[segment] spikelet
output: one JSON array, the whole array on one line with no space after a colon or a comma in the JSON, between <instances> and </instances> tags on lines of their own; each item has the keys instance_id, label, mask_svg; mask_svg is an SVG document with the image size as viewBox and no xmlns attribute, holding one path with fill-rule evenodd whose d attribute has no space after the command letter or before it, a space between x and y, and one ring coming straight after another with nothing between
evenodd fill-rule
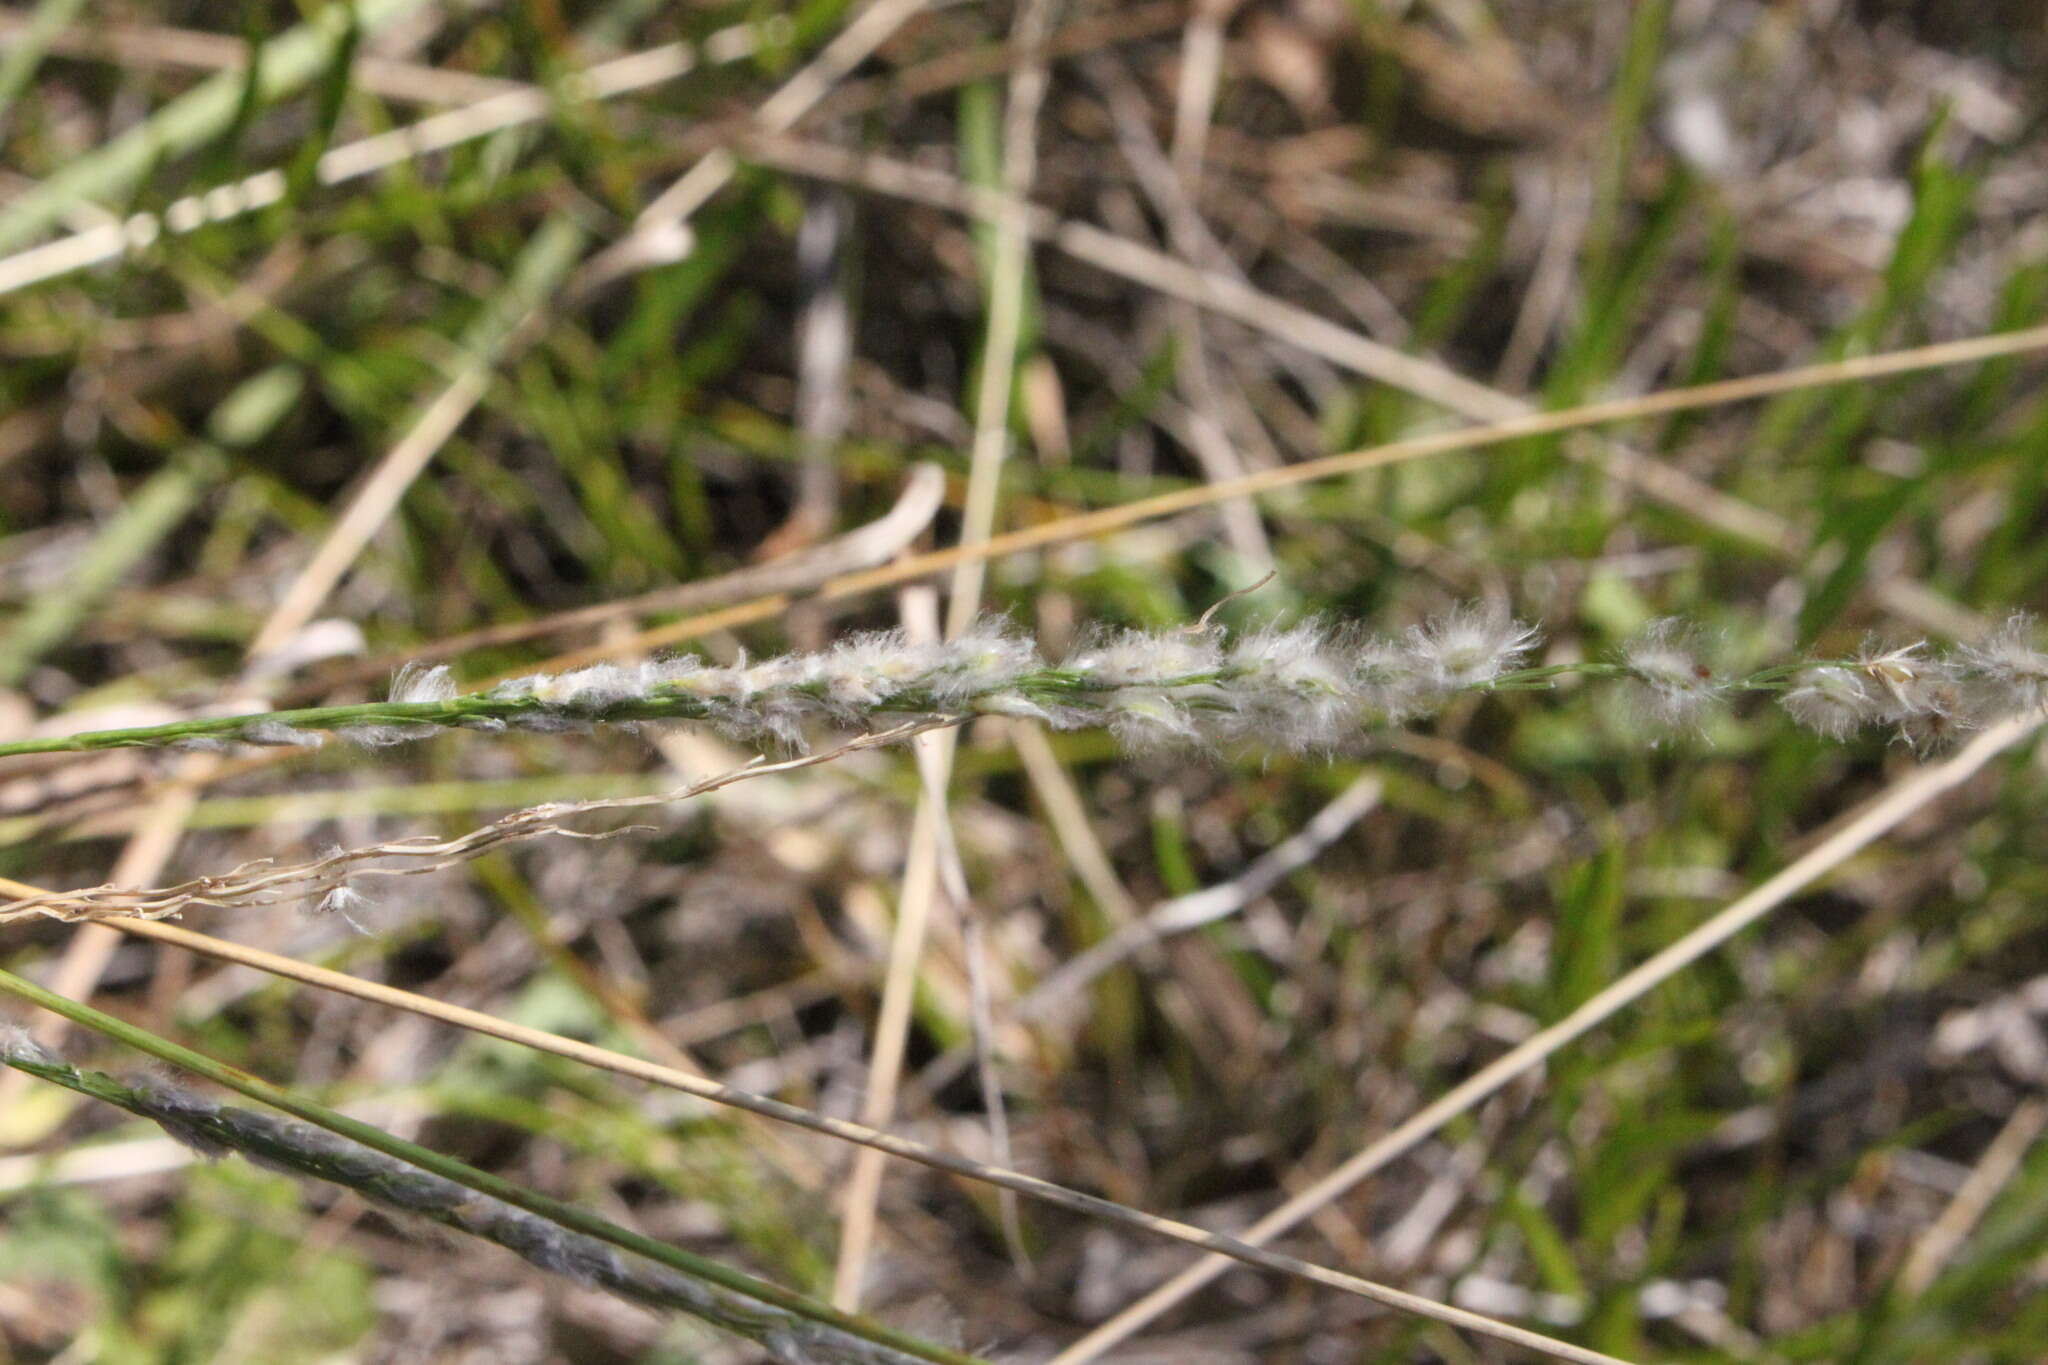
<instances>
[{"instance_id":1,"label":"spikelet","mask_svg":"<svg viewBox=\"0 0 2048 1365\"><path fill-rule=\"evenodd\" d=\"M1797 673L1792 687L1779 699L1784 710L1798 723L1826 737L1839 740L1882 717L1884 705L1875 692L1853 668L1833 664L1813 666Z\"/></svg>"},{"instance_id":2,"label":"spikelet","mask_svg":"<svg viewBox=\"0 0 2048 1365\"><path fill-rule=\"evenodd\" d=\"M1539 639L1536 631L1498 608L1469 603L1409 631L1406 641L1407 652L1420 670L1420 680L1442 694L1482 686L1521 666Z\"/></svg>"},{"instance_id":3,"label":"spikelet","mask_svg":"<svg viewBox=\"0 0 2048 1365\"><path fill-rule=\"evenodd\" d=\"M1982 682L1988 694L1987 709L1996 714L2024 714L2036 712L2048 705L2048 654L2033 646L2035 619L2024 613L2015 613L1983 641L1962 650L1962 667Z\"/></svg>"},{"instance_id":4,"label":"spikelet","mask_svg":"<svg viewBox=\"0 0 2048 1365\"><path fill-rule=\"evenodd\" d=\"M1630 708L1650 730L1698 730L1706 714L1724 695L1728 686L1705 661L1705 645L1695 628L1676 618L1667 618L1654 622L1622 649L1622 666L1627 673Z\"/></svg>"},{"instance_id":5,"label":"spikelet","mask_svg":"<svg viewBox=\"0 0 2048 1365\"><path fill-rule=\"evenodd\" d=\"M1367 700L1352 683L1355 669L1325 624L1314 621L1289 628L1266 628L1239 637L1227 650L1226 661L1231 677L1217 689L1225 704L1218 721L1225 737L1303 752L1328 751L1359 732Z\"/></svg>"}]
</instances>

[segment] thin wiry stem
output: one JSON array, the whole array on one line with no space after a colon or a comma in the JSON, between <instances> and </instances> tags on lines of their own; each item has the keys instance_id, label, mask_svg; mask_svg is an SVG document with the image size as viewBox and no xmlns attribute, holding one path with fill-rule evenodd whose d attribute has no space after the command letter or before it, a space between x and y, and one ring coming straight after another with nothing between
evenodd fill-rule
<instances>
[{"instance_id":1,"label":"thin wiry stem","mask_svg":"<svg viewBox=\"0 0 2048 1365\"><path fill-rule=\"evenodd\" d=\"M257 859L228 870L153 889L111 885L43 893L0 876L0 892L18 897L0 907L0 925L35 915L63 920L161 919L196 908L251 909L318 901L320 909L345 913L360 896L350 885L352 879L419 875L466 863L508 844L547 835L600 839L625 829L592 835L565 827L563 820L595 812L644 809L694 798L749 779L820 765L859 751L896 743L926 731L956 723L956 718L939 717L913 721L853 739L832 748L771 762L759 758L683 787L662 792L570 802L554 802L523 808L453 838L411 837L337 850L315 859L280 865L269 859Z\"/></svg>"},{"instance_id":2,"label":"thin wiry stem","mask_svg":"<svg viewBox=\"0 0 2048 1365\"><path fill-rule=\"evenodd\" d=\"M169 1086L133 1086L67 1065L16 1030L0 1036L0 1063L108 1101L161 1123L174 1136L214 1155L229 1151L359 1191L380 1203L498 1243L542 1266L632 1297L685 1311L763 1344L777 1359L855 1365L904 1365L913 1360L945 1365L989 1365L977 1356L921 1340L625 1228L334 1111L0 970L0 990L303 1120L300 1124L229 1108ZM621 1250L656 1263L643 1267L621 1259Z\"/></svg>"}]
</instances>

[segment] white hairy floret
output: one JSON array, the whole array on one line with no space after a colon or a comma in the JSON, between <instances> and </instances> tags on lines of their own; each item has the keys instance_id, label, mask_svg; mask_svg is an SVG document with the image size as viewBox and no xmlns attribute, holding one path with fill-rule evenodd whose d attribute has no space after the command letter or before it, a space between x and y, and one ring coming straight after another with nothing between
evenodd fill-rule
<instances>
[{"instance_id":1,"label":"white hairy floret","mask_svg":"<svg viewBox=\"0 0 2048 1365\"><path fill-rule=\"evenodd\" d=\"M1829 738L1840 739L1883 716L1884 704L1858 673L1842 665L1822 665L1803 670L1795 677L1795 685L1783 694L1780 705L1799 723Z\"/></svg>"},{"instance_id":2,"label":"white hairy floret","mask_svg":"<svg viewBox=\"0 0 2048 1365\"><path fill-rule=\"evenodd\" d=\"M938 644L912 642L902 630L859 634L841 642L815 660L810 669L827 699L854 715L917 687L943 664L946 648Z\"/></svg>"},{"instance_id":3,"label":"white hairy floret","mask_svg":"<svg viewBox=\"0 0 2048 1365\"><path fill-rule=\"evenodd\" d=\"M1400 723L1424 710L1435 687L1434 680L1425 676L1418 661L1401 642L1381 636L1365 636L1354 641L1347 652L1349 681L1363 702L1388 723Z\"/></svg>"},{"instance_id":4,"label":"white hairy floret","mask_svg":"<svg viewBox=\"0 0 2048 1365\"><path fill-rule=\"evenodd\" d=\"M380 724L365 723L346 726L337 731L345 740L370 747L386 747L428 737L437 732L435 726L414 723Z\"/></svg>"},{"instance_id":5,"label":"white hairy floret","mask_svg":"<svg viewBox=\"0 0 2048 1365\"><path fill-rule=\"evenodd\" d=\"M1962 650L1963 665L1987 685L1994 709L2011 714L2032 713L2048 705L2048 654L2033 646L2034 619L2025 613L2015 613L1987 638Z\"/></svg>"},{"instance_id":6,"label":"white hairy floret","mask_svg":"<svg viewBox=\"0 0 2048 1365\"><path fill-rule=\"evenodd\" d=\"M649 661L639 669L642 695L662 691L701 697L729 695L739 689L741 670L708 665L692 655Z\"/></svg>"},{"instance_id":7,"label":"white hairy floret","mask_svg":"<svg viewBox=\"0 0 2048 1365\"><path fill-rule=\"evenodd\" d=\"M1539 638L1537 632L1496 607L1473 604L1459 607L1435 620L1411 629L1405 641L1408 653L1420 667L1424 679L1440 691L1455 691L1484 685L1520 666Z\"/></svg>"},{"instance_id":8,"label":"white hairy floret","mask_svg":"<svg viewBox=\"0 0 2048 1365\"><path fill-rule=\"evenodd\" d=\"M1154 684L1215 672L1222 662L1218 641L1208 632L1127 630L1095 638L1064 663L1063 668L1084 675L1095 685L1114 687Z\"/></svg>"},{"instance_id":9,"label":"white hairy floret","mask_svg":"<svg viewBox=\"0 0 2048 1365\"><path fill-rule=\"evenodd\" d=\"M1318 621L1287 628L1265 628L1239 637L1226 652L1228 667L1261 686L1299 695L1334 692L1343 689L1342 663L1330 654L1331 633Z\"/></svg>"},{"instance_id":10,"label":"white hairy floret","mask_svg":"<svg viewBox=\"0 0 2048 1365\"><path fill-rule=\"evenodd\" d=\"M531 695L553 705L580 709L599 710L637 697L641 691L638 675L613 664L596 664L555 675L543 675L533 679Z\"/></svg>"},{"instance_id":11,"label":"white hairy floret","mask_svg":"<svg viewBox=\"0 0 2048 1365\"><path fill-rule=\"evenodd\" d=\"M313 907L313 914L336 915L358 935L369 936L371 932L358 917L359 913L366 912L372 907L368 897L343 883L330 888Z\"/></svg>"},{"instance_id":12,"label":"white hairy floret","mask_svg":"<svg viewBox=\"0 0 2048 1365\"><path fill-rule=\"evenodd\" d=\"M400 668L393 681L388 700L398 704L437 703L449 701L458 694L452 669L445 665L428 666L417 663L408 663ZM364 724L346 727L340 733L352 742L375 747L397 744L428 736L435 732L435 727L427 724L402 723Z\"/></svg>"},{"instance_id":13,"label":"white hairy floret","mask_svg":"<svg viewBox=\"0 0 2048 1365\"><path fill-rule=\"evenodd\" d=\"M1228 676L1218 689L1225 706L1225 728L1232 738L1260 739L1280 747L1307 751L1329 749L1358 731L1365 699L1353 684L1351 663L1339 649L1330 629L1318 621L1287 628L1266 628L1240 637L1226 652Z\"/></svg>"},{"instance_id":14,"label":"white hairy floret","mask_svg":"<svg viewBox=\"0 0 2048 1365\"><path fill-rule=\"evenodd\" d=\"M1653 623L1623 649L1622 662L1630 677L1632 706L1643 720L1662 727L1696 727L1706 711L1719 699L1726 686L1703 660L1704 646L1697 633L1678 618L1666 618Z\"/></svg>"},{"instance_id":15,"label":"white hairy floret","mask_svg":"<svg viewBox=\"0 0 2048 1365\"><path fill-rule=\"evenodd\" d=\"M1967 692L1960 670L1952 660L1933 656L1923 642L1883 649L1869 644L1858 657L1857 665L1874 685L1880 704L1880 718L1896 725L1899 737L1919 749L1943 745L1977 724L1985 699Z\"/></svg>"},{"instance_id":16,"label":"white hairy floret","mask_svg":"<svg viewBox=\"0 0 2048 1365\"><path fill-rule=\"evenodd\" d=\"M1204 737L1193 712L1175 694L1164 689L1133 686L1118 690L1109 701L1107 725L1119 741L1130 748L1144 750L1175 742L1198 742Z\"/></svg>"},{"instance_id":17,"label":"white hairy floret","mask_svg":"<svg viewBox=\"0 0 2048 1365\"><path fill-rule=\"evenodd\" d=\"M0 1060L17 1060L37 1065L50 1066L60 1065L59 1059L36 1040L26 1028L12 1024L0 1025Z\"/></svg>"},{"instance_id":18,"label":"white hairy floret","mask_svg":"<svg viewBox=\"0 0 2048 1365\"><path fill-rule=\"evenodd\" d=\"M924 684L942 705L955 706L1013 685L1024 676L1045 666L1033 643L1010 628L1001 618L983 618L951 644Z\"/></svg>"},{"instance_id":19,"label":"white hairy floret","mask_svg":"<svg viewBox=\"0 0 2048 1365\"><path fill-rule=\"evenodd\" d=\"M1089 686L1110 691L1098 723L1104 720L1121 744L1145 750L1169 743L1198 742L1206 736L1194 704L1212 702L1214 686L1186 682L1218 672L1222 662L1220 642L1207 630L1180 630L1160 632L1129 630L1097 635L1062 664L1063 670L1079 677ZM1047 719L1060 728L1091 722L1087 709L1052 711Z\"/></svg>"},{"instance_id":20,"label":"white hairy floret","mask_svg":"<svg viewBox=\"0 0 2048 1365\"><path fill-rule=\"evenodd\" d=\"M275 721L261 721L243 728L237 737L246 743L267 746L316 748L325 742L326 735L322 732L305 730Z\"/></svg>"},{"instance_id":21,"label":"white hairy floret","mask_svg":"<svg viewBox=\"0 0 2048 1365\"><path fill-rule=\"evenodd\" d=\"M1947 665L1929 655L1924 641L1881 649L1875 645L1866 645L1856 658L1856 665L1875 686L1886 719L1899 719L1924 712L1940 704L1931 688L1951 676Z\"/></svg>"},{"instance_id":22,"label":"white hairy floret","mask_svg":"<svg viewBox=\"0 0 2048 1365\"><path fill-rule=\"evenodd\" d=\"M456 696L457 688L452 669L445 665L428 666L417 663L407 663L400 668L393 682L388 700L395 703L413 703L444 702Z\"/></svg>"}]
</instances>

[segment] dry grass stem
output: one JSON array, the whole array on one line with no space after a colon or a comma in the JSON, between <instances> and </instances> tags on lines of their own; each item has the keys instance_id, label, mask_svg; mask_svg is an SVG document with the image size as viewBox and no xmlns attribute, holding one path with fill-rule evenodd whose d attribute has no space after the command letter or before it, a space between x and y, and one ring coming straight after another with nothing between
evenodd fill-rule
<instances>
[{"instance_id":1,"label":"dry grass stem","mask_svg":"<svg viewBox=\"0 0 2048 1365\"><path fill-rule=\"evenodd\" d=\"M664 793L545 804L516 811L450 840L419 836L346 849L315 859L277 867L267 858L167 887L140 889L119 882L66 892L37 892L0 877L0 889L19 898L0 906L0 924L41 916L69 921L160 919L203 908L247 910L308 903L348 890L351 880L426 875L466 863L509 844L547 836L589 839L617 837L624 829L595 834L569 829L563 821L592 813L655 808L688 800L752 778L798 771L960 723L960 718L920 719L861 736L822 750L772 762L765 757Z\"/></svg>"}]
</instances>

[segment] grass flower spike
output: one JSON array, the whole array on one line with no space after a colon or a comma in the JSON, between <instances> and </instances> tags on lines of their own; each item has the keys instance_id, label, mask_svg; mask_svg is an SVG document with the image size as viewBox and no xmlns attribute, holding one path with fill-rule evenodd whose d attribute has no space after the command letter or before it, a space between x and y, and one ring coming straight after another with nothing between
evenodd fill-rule
<instances>
[{"instance_id":1,"label":"grass flower spike","mask_svg":"<svg viewBox=\"0 0 2048 1365\"><path fill-rule=\"evenodd\" d=\"M1797 722L1832 739L1884 724L1918 747L1939 744L1995 718L2048 704L2048 655L2031 647L2028 618L2015 617L1980 644L1942 656L1923 643L1866 648L1854 657L1781 666L1741 678L1720 678L1706 662L1700 634L1677 620L1659 621L1623 649L1617 662L1531 667L1539 632L1497 608L1466 604L1392 639L1314 620L1230 634L1206 627L1096 632L1064 660L1052 663L1005 621L985 619L952 643L917 642L898 631L858 633L821 652L717 665L686 656L627 666L606 663L516 678L479 692L460 693L448 667L402 669L386 702L222 717L0 745L0 755L158 745L317 744L327 732L369 746L400 743L450 728L555 732L666 722L702 723L736 740L802 749L820 728L869 730L908 719L954 723L982 714L1031 718L1058 730L1106 729L1131 748L1222 744L1300 752L1335 751L1369 731L1425 717L1461 694L1544 686L1563 673L1623 681L1637 713L1656 727L1695 730L1709 707L1739 691L1772 693Z\"/></svg>"}]
</instances>

